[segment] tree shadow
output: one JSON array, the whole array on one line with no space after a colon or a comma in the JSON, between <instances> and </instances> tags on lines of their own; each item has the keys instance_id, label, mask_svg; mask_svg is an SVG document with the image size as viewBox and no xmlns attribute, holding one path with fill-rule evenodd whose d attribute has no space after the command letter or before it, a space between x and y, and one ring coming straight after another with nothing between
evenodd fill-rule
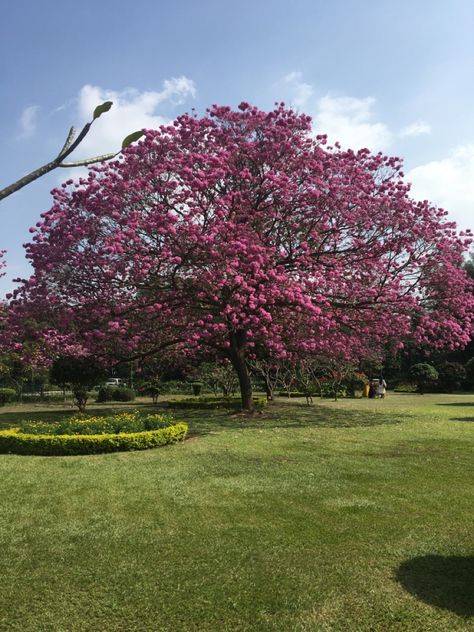
<instances>
[{"instance_id":1,"label":"tree shadow","mask_svg":"<svg viewBox=\"0 0 474 632\"><path fill-rule=\"evenodd\" d=\"M364 410L341 409L316 402L309 406L304 403L278 400L271 403L263 412L249 415L223 408L211 409L185 408L187 409L173 408L173 400L161 400L156 404L141 402L133 402L116 406L112 403L100 404L91 403L87 410L88 414L102 416L132 408L148 412L171 413L175 419L188 422L190 427L190 436L200 436L215 432L240 429L302 428L309 427L334 428L349 428L396 424L400 423L407 418L406 414L399 417L391 413L386 413L382 410L376 412ZM23 420L53 422L76 413L78 410L67 407L36 411L24 411L19 406L17 410L0 413L0 428L8 428L18 426Z\"/></svg>"},{"instance_id":2,"label":"tree shadow","mask_svg":"<svg viewBox=\"0 0 474 632\"><path fill-rule=\"evenodd\" d=\"M469 401L471 402L457 402L441 403L436 404L439 406L461 407L465 407L474 406L474 401Z\"/></svg>"},{"instance_id":3,"label":"tree shadow","mask_svg":"<svg viewBox=\"0 0 474 632\"><path fill-rule=\"evenodd\" d=\"M418 599L430 605L449 610L463 617L469 617L474 616L474 556L453 556L425 555L408 560L401 564L396 575L396 579L407 591Z\"/></svg>"},{"instance_id":4,"label":"tree shadow","mask_svg":"<svg viewBox=\"0 0 474 632\"><path fill-rule=\"evenodd\" d=\"M309 406L303 403L277 401L270 404L263 412L250 415L238 413L223 409L211 410L200 410L191 408L184 410L173 410L171 401L168 408L176 418L189 422L191 436L197 436L220 431L240 429L269 429L317 427L326 428L348 428L398 424L402 422L408 416L398 417L381 412L346 410L315 404Z\"/></svg>"},{"instance_id":5,"label":"tree shadow","mask_svg":"<svg viewBox=\"0 0 474 632\"><path fill-rule=\"evenodd\" d=\"M470 422L474 422L474 416L472 417L465 417L455 418L451 418L451 421Z\"/></svg>"}]
</instances>

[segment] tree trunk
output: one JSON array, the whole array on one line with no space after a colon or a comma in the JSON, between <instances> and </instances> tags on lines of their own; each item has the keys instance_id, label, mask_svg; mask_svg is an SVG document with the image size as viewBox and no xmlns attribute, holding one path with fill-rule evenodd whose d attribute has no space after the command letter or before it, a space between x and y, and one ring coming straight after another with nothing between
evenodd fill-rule
<instances>
[{"instance_id":1,"label":"tree trunk","mask_svg":"<svg viewBox=\"0 0 474 632\"><path fill-rule=\"evenodd\" d=\"M85 413L88 396L88 393L87 389L78 388L73 390L73 395L75 399L75 404L78 408L80 413Z\"/></svg>"},{"instance_id":2,"label":"tree trunk","mask_svg":"<svg viewBox=\"0 0 474 632\"><path fill-rule=\"evenodd\" d=\"M246 335L243 330L238 332L230 332L230 347L229 354L230 360L238 376L242 402L242 408L244 412L252 413L254 409L252 394L252 386L249 371L245 359L245 349Z\"/></svg>"},{"instance_id":3,"label":"tree trunk","mask_svg":"<svg viewBox=\"0 0 474 632\"><path fill-rule=\"evenodd\" d=\"M269 380L266 377L265 379L265 388L267 401L273 401L273 392L272 387Z\"/></svg>"}]
</instances>

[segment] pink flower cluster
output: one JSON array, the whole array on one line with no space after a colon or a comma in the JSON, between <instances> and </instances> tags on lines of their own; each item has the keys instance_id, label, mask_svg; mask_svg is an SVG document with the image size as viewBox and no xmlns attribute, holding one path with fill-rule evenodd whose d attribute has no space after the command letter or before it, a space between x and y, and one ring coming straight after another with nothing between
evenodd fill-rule
<instances>
[{"instance_id":1,"label":"pink flower cluster","mask_svg":"<svg viewBox=\"0 0 474 632\"><path fill-rule=\"evenodd\" d=\"M236 353L256 357L263 352L277 358L313 354L351 358L363 356L389 342L400 347L408 336L421 343L454 348L468 343L472 330L473 290L461 266L463 254L471 240L470 234L459 236L443 210L411 199L399 159L369 152L326 148L325 136L312 137L310 118L279 105L267 113L245 103L237 109L213 106L203 118L184 114L171 125L148 131L140 142L125 149L122 158L92 169L87 179L55 189L53 206L31 230L34 236L26 251L35 273L14 292L10 309L14 323L35 321L35 336L52 348L64 347L107 357L147 356L172 350L189 355L211 352L234 357Z\"/></svg>"}]
</instances>

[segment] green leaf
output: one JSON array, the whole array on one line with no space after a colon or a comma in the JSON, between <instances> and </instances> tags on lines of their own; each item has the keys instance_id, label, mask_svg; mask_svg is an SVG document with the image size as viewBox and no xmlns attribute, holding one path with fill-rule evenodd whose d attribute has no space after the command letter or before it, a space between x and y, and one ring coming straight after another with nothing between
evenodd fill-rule
<instances>
[{"instance_id":1,"label":"green leaf","mask_svg":"<svg viewBox=\"0 0 474 632\"><path fill-rule=\"evenodd\" d=\"M129 145L137 140L144 135L144 131L137 131L133 133L132 133L125 138L122 143L122 149L126 148Z\"/></svg>"},{"instance_id":2,"label":"green leaf","mask_svg":"<svg viewBox=\"0 0 474 632\"><path fill-rule=\"evenodd\" d=\"M111 101L106 101L95 108L93 115L93 120L95 120L100 117L103 113L109 111L114 103Z\"/></svg>"}]
</instances>

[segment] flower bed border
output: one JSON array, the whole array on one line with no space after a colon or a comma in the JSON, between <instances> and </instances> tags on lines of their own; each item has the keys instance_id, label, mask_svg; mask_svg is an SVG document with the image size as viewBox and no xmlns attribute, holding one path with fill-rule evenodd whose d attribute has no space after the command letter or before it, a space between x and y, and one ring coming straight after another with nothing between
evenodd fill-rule
<instances>
[{"instance_id":1,"label":"flower bed border","mask_svg":"<svg viewBox=\"0 0 474 632\"><path fill-rule=\"evenodd\" d=\"M182 441L185 439L188 429L188 424L180 422L160 429L130 433L90 435L43 435L23 434L16 428L0 431L0 453L10 453L28 455L61 456L72 455L82 455L123 451L144 450Z\"/></svg>"}]
</instances>

